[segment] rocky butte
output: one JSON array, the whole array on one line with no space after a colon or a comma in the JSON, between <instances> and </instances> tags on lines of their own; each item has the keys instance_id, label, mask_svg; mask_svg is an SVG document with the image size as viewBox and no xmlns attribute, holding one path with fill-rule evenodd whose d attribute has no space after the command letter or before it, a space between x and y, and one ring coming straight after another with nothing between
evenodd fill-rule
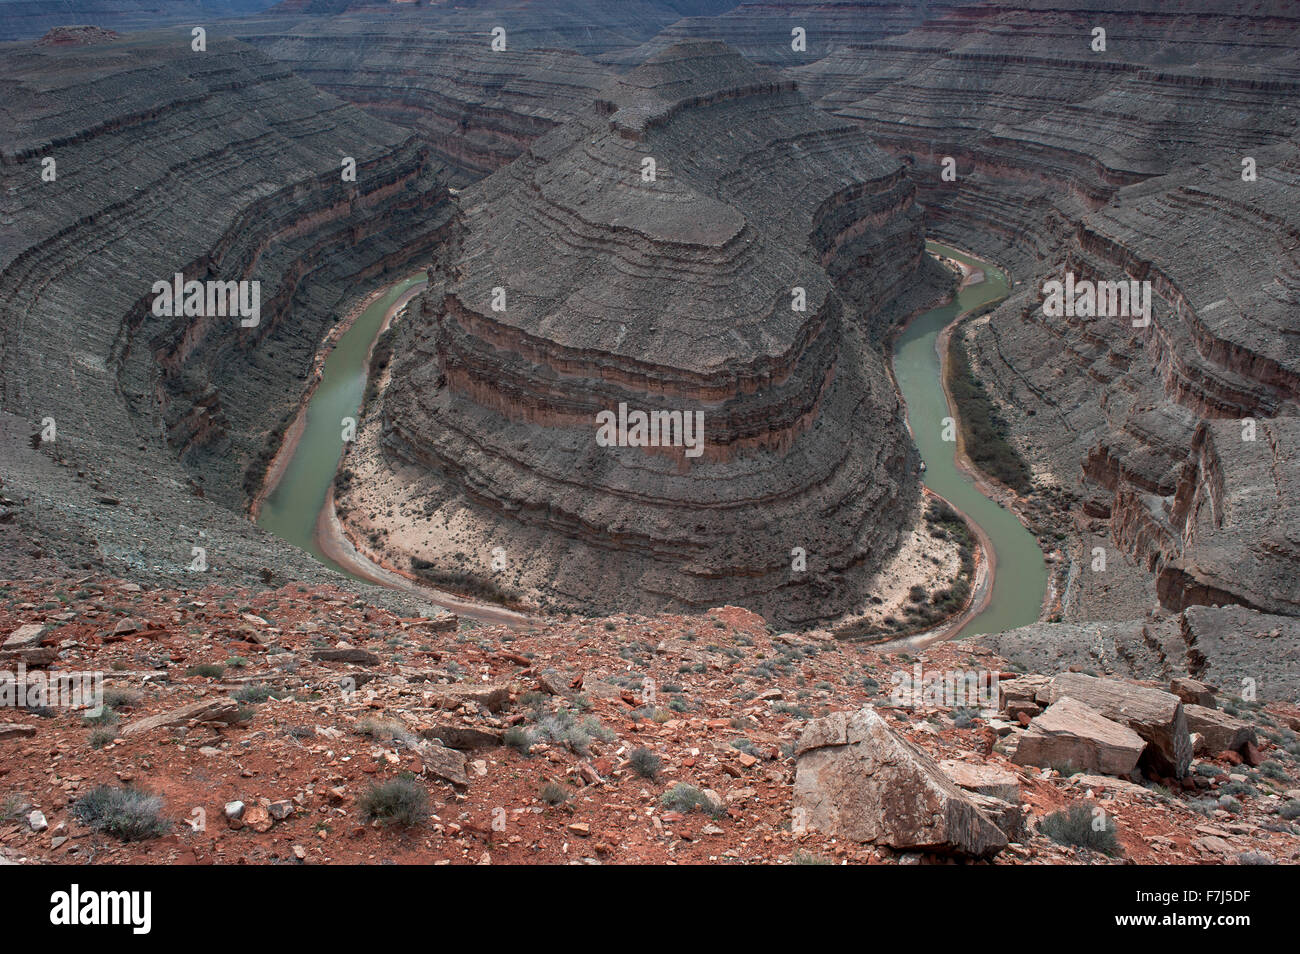
<instances>
[{"instance_id":1,"label":"rocky butte","mask_svg":"<svg viewBox=\"0 0 1300 954\"><path fill-rule=\"evenodd\" d=\"M383 502L400 512L401 528L372 522L365 533L388 532L386 557L423 568L439 579L492 574L496 548L497 585L560 606L600 611L624 607L701 608L733 601L793 623L834 616L863 598L866 582L892 549L917 493L917 463L877 342L898 315L938 294L937 269L923 251L922 219L903 165L877 151L855 125L822 115L784 78L713 41L676 44L602 89L585 113L537 140L521 158L459 195L460 231L421 302L397 331L395 369L382 408L381 464L369 470L364 451L348 459L359 500L344 499L354 518ZM620 407L703 414L704 450L698 458L677 449L598 446L597 415ZM795 547L806 552L808 572L795 569Z\"/></svg>"}]
</instances>

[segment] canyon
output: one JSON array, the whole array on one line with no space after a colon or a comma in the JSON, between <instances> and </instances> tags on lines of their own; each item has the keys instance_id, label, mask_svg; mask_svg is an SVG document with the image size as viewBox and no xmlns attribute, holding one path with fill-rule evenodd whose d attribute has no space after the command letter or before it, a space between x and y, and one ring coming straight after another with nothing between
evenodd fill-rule
<instances>
[{"instance_id":1,"label":"canyon","mask_svg":"<svg viewBox=\"0 0 1300 954\"><path fill-rule=\"evenodd\" d=\"M351 481L373 514L384 499L407 535L431 525L470 523L480 558L465 569L432 548L398 550L435 572L490 574L492 548L516 553L511 584L535 590L558 609L697 608L735 601L791 623L827 618L864 599L866 581L893 547L917 471L879 353L872 346L895 315L941 292L939 271L923 253L922 221L898 162L878 155L852 124L827 121L768 68L754 66L715 42L677 44L603 89L588 112L535 141L527 154L458 196L463 230L445 273L430 272L431 288L396 330L392 379L382 399L381 464L348 463L364 473ZM703 454L600 446L595 433L602 413L624 405L702 416ZM791 570L795 546L807 552L809 571ZM646 156L658 169L652 180L642 174Z\"/></svg>"},{"instance_id":2,"label":"canyon","mask_svg":"<svg viewBox=\"0 0 1300 954\"><path fill-rule=\"evenodd\" d=\"M1037 820L1098 790L1123 818L1123 850L1142 861L1228 860L1270 849L1293 861L1300 647L1300 13L1286 0L1231 7L1211 0L556 0L390 3L379 0L196 0L180 4L0 1L0 657L36 667L112 663L154 716L170 701L228 709L241 680L208 683L173 670L250 656L258 685L329 694L337 677L362 678L421 735L348 742L348 758L471 790L471 811L532 798L515 784L540 753L587 799L645 800L625 748L645 742L667 754L673 776L724 791L717 826L673 810L620 856L617 813L591 810L603 859L707 861L709 837L741 860L790 861L799 846L859 862L942 855L1007 861L1083 861L1006 807L963 795L954 757L1008 773ZM998 566L988 539L926 491L920 453L941 421L908 415L891 364L909 321L953 298L953 321L937 335L963 468L1038 540L1049 578L1037 622L940 642ZM376 572L349 578L254 522L306 415L329 348L370 301L424 282L373 343L357 415L319 521ZM950 807L940 834L885 831L891 813L821 803L866 745L904 768L899 787ZM914 663L1001 670L1007 687L981 715L954 704L901 715L874 683ZM303 696L220 727L193 717L186 732L219 753L259 738L277 752L296 725L333 741L334 713ZM506 731L591 700L617 733L589 759L565 746L502 751ZM22 748L20 782L52 799L33 742L81 747L79 716L18 712L0 744ZM599 423L622 408L704 422L701 443L598 439ZM258 289L257 321L247 315L151 307L156 284ZM1081 284L1150 293L1148 321L1054 307L1055 289ZM433 737L492 739L484 780L439 776L448 754ZM958 316L955 295L981 258L1008 276L1006 295ZM1178 752L1108 704L1155 693ZM527 860L525 851L454 825L439 851ZM128 773L142 743L115 739L85 758L96 776ZM819 825L856 834L804 838L779 819L811 798ZM756 731L758 755L713 739L734 710ZM433 688L456 697L455 720L407 719ZM312 793L308 765L294 762L295 784L333 818L354 796ZM550 861L579 830L567 824L526 837ZM459 657L507 688L488 705ZM0 817L0 844L36 846L37 835ZM768 841L758 848L736 829L757 805ZM641 691L678 679L671 712ZM1008 481L973 470L979 453L1007 464ZM1095 760L1080 777L1052 746ZM339 790L365 781L333 764ZM280 859L264 845L230 854Z\"/></svg>"}]
</instances>

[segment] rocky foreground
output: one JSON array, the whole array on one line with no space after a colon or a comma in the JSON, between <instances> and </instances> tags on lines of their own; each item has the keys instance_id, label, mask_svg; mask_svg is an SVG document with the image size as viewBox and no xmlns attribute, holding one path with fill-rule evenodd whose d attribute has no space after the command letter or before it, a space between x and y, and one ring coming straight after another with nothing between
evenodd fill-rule
<instances>
[{"instance_id":1,"label":"rocky foreground","mask_svg":"<svg viewBox=\"0 0 1300 954\"><path fill-rule=\"evenodd\" d=\"M778 634L751 612L725 606L703 615L538 621L527 629L475 625L450 616L400 617L337 589L296 586L255 594L227 588L181 591L88 579L0 584L0 664L37 682L52 672L103 671L107 708L97 718L56 706L7 707L0 717L0 855L11 862L87 863L610 862L923 863L982 859L993 863L1271 863L1300 859L1300 712L1294 704L1233 699L1184 676L1155 687L1085 672L1017 673L988 648L948 643L914 657L831 640L824 633ZM996 703L937 705L931 675L1001 674Z\"/></svg>"}]
</instances>

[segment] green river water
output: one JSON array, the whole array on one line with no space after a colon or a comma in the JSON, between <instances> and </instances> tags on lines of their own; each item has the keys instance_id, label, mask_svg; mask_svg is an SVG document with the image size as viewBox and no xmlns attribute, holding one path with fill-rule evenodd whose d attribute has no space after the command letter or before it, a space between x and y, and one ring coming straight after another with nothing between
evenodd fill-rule
<instances>
[{"instance_id":1,"label":"green river water","mask_svg":"<svg viewBox=\"0 0 1300 954\"><path fill-rule=\"evenodd\" d=\"M1006 276L992 265L932 242L930 249L983 270L987 280L962 290L955 301L915 318L895 341L893 368L907 405L912 434L926 464L925 485L952 502L985 530L997 554L997 571L990 605L963 629L962 635L996 632L1037 621L1047 577L1044 560L1035 540L1012 513L982 495L954 463L954 444L941 440L942 419L950 415L940 381L939 359L934 347L938 333L958 314L1004 296L1007 290ZM315 525L342 455L342 418L356 417L365 388L366 356L389 307L420 278L413 276L390 287L364 310L348 331L341 336L324 363L322 378L308 406L305 430L277 486L263 504L257 523L336 569L347 572L321 553L315 542Z\"/></svg>"},{"instance_id":2,"label":"green river water","mask_svg":"<svg viewBox=\"0 0 1300 954\"><path fill-rule=\"evenodd\" d=\"M257 521L259 525L309 553L340 572L348 572L320 552L315 540L315 526L343 454L342 419L357 416L366 385L367 355L388 310L402 294L423 279L417 275L396 283L365 308L348 330L341 335L324 362L322 377L309 403L305 429L291 459L274 490L264 502Z\"/></svg>"},{"instance_id":3,"label":"green river water","mask_svg":"<svg viewBox=\"0 0 1300 954\"><path fill-rule=\"evenodd\" d=\"M1036 540L1013 513L983 495L954 462L955 444L942 440L943 419L951 415L942 386L936 341L939 334L957 315L1003 297L1009 288L1005 274L992 265L942 245L927 243L928 249L984 271L985 281L964 287L954 301L915 318L895 341L893 368L907 406L908 418L915 442L926 465L924 484L951 502L985 531L996 553L996 570L992 596L986 608L962 629L961 636L1001 631L1036 622L1047 585L1046 563Z\"/></svg>"}]
</instances>

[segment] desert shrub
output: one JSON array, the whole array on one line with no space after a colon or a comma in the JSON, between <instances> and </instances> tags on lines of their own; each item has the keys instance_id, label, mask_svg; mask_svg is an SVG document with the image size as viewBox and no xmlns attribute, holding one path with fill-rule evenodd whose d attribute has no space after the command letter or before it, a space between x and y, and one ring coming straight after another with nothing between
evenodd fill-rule
<instances>
[{"instance_id":1,"label":"desert shrub","mask_svg":"<svg viewBox=\"0 0 1300 954\"><path fill-rule=\"evenodd\" d=\"M1039 826L1040 833L1060 844L1097 851L1110 856L1119 854L1120 847L1115 834L1114 822L1103 814L1094 814L1095 805L1089 802L1076 802L1065 810L1056 812L1043 818Z\"/></svg>"},{"instance_id":2,"label":"desert shrub","mask_svg":"<svg viewBox=\"0 0 1300 954\"><path fill-rule=\"evenodd\" d=\"M216 664L200 664L187 668L185 675L190 677L199 676L209 678L219 678L223 675L225 670L224 666Z\"/></svg>"},{"instance_id":3,"label":"desert shrub","mask_svg":"<svg viewBox=\"0 0 1300 954\"><path fill-rule=\"evenodd\" d=\"M396 744L410 742L415 738L406 726L398 721L373 718L362 719L357 725L355 730L360 734L376 741Z\"/></svg>"},{"instance_id":4,"label":"desert shrub","mask_svg":"<svg viewBox=\"0 0 1300 954\"><path fill-rule=\"evenodd\" d=\"M526 729L520 726L514 726L507 729L504 734L503 740L506 745L517 750L522 754L527 755L533 742L532 734Z\"/></svg>"},{"instance_id":5,"label":"desert shrub","mask_svg":"<svg viewBox=\"0 0 1300 954\"><path fill-rule=\"evenodd\" d=\"M75 802L72 811L77 820L95 829L106 832L124 841L139 841L161 836L170 829L171 823L164 815L164 808L162 798L137 788L106 786L99 786Z\"/></svg>"},{"instance_id":6,"label":"desert shrub","mask_svg":"<svg viewBox=\"0 0 1300 954\"><path fill-rule=\"evenodd\" d=\"M675 783L661 798L661 804L666 810L688 813L694 811L701 811L716 817L722 814L723 807L714 802L699 789L694 786L684 783Z\"/></svg>"},{"instance_id":7,"label":"desert shrub","mask_svg":"<svg viewBox=\"0 0 1300 954\"><path fill-rule=\"evenodd\" d=\"M424 821L429 814L427 793L421 784L411 775L405 774L396 778L372 784L358 799L358 807L365 820L378 820L383 824L404 827L413 827Z\"/></svg>"},{"instance_id":8,"label":"desert shrub","mask_svg":"<svg viewBox=\"0 0 1300 954\"><path fill-rule=\"evenodd\" d=\"M115 709L120 708L129 708L138 704L141 698L140 694L131 690L118 687L104 687L102 701L105 706Z\"/></svg>"},{"instance_id":9,"label":"desert shrub","mask_svg":"<svg viewBox=\"0 0 1300 954\"><path fill-rule=\"evenodd\" d=\"M966 453L981 470L1022 494L1032 490L1029 468L1007 440L1008 427L996 406L972 371L959 334L953 334L950 339L947 383L958 411Z\"/></svg>"},{"instance_id":10,"label":"desert shrub","mask_svg":"<svg viewBox=\"0 0 1300 954\"><path fill-rule=\"evenodd\" d=\"M88 712L83 714L82 718L84 722L90 725L101 726L108 726L117 724L120 720L119 716L112 707L105 703L100 709L98 714L93 715Z\"/></svg>"},{"instance_id":11,"label":"desert shrub","mask_svg":"<svg viewBox=\"0 0 1300 954\"><path fill-rule=\"evenodd\" d=\"M234 693L234 699L241 703L254 704L265 702L272 695L272 688L264 684L250 684L242 687Z\"/></svg>"},{"instance_id":12,"label":"desert shrub","mask_svg":"<svg viewBox=\"0 0 1300 954\"><path fill-rule=\"evenodd\" d=\"M833 860L822 855L801 851L796 851L792 858L792 864L799 865L834 865Z\"/></svg>"},{"instance_id":13,"label":"desert shrub","mask_svg":"<svg viewBox=\"0 0 1300 954\"><path fill-rule=\"evenodd\" d=\"M641 777L651 779L657 778L662 766L661 757L645 747L638 747L629 754L629 760L634 771Z\"/></svg>"},{"instance_id":14,"label":"desert shrub","mask_svg":"<svg viewBox=\"0 0 1300 954\"><path fill-rule=\"evenodd\" d=\"M549 781L543 785L540 794L541 800L547 804L553 806L560 805L569 799L569 791L562 785L553 781Z\"/></svg>"},{"instance_id":15,"label":"desert shrub","mask_svg":"<svg viewBox=\"0 0 1300 954\"><path fill-rule=\"evenodd\" d=\"M1289 776L1281 764L1273 760L1263 762L1259 769L1260 774L1267 778L1279 781L1289 781Z\"/></svg>"}]
</instances>

